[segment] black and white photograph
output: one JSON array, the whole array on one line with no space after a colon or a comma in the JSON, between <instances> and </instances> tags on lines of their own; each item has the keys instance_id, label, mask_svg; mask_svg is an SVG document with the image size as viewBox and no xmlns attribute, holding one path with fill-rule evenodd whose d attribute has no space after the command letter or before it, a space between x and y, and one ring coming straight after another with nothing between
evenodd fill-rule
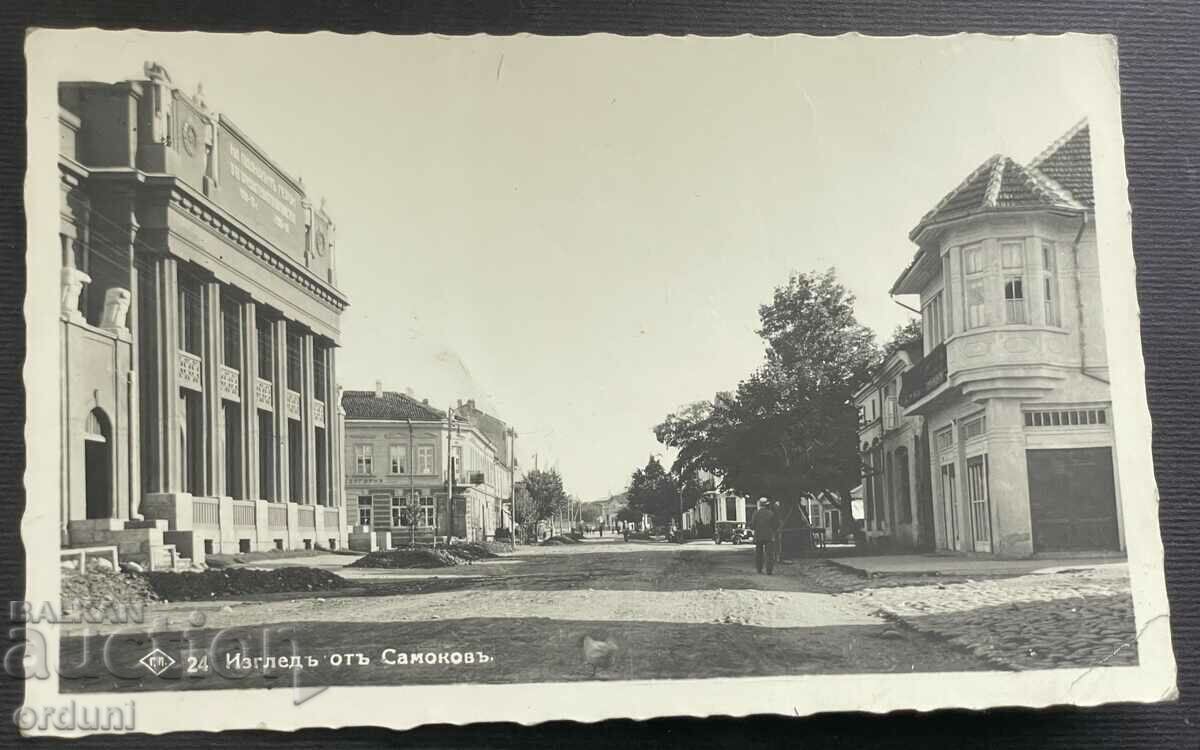
<instances>
[{"instance_id":1,"label":"black and white photograph","mask_svg":"<svg viewBox=\"0 0 1200 750\"><path fill-rule=\"evenodd\" d=\"M1150 702L1172 698L1175 684L1130 235L1115 44L1110 37L545 37L225 34L82 30L39 30L29 35L28 296L28 412L25 621L43 645L17 723L28 734L520 721ZM41 706L71 706L69 727Z\"/></svg>"}]
</instances>

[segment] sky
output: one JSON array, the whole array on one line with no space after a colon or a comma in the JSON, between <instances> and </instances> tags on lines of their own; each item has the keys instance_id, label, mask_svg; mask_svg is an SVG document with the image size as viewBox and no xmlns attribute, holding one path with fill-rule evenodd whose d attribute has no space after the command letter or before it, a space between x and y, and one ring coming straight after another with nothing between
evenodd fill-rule
<instances>
[{"instance_id":1,"label":"sky","mask_svg":"<svg viewBox=\"0 0 1200 750\"><path fill-rule=\"evenodd\" d=\"M632 471L660 451L651 429L673 410L735 386L763 360L757 310L792 273L834 268L857 299L857 316L882 338L912 315L888 297L888 289L917 249L906 238L918 219L980 163L997 152L1026 162L1088 113L1079 60L1060 39L918 38L582 38L160 33L73 31L55 62L61 79L113 81L142 76L143 61L156 60L187 93L201 83L210 108L227 115L288 173L303 177L311 199L323 198L337 226L338 286L351 300L343 319L337 378L346 389L409 389L439 407L470 398L516 427L522 468L557 466L569 491L588 501L623 489Z\"/></svg>"}]
</instances>

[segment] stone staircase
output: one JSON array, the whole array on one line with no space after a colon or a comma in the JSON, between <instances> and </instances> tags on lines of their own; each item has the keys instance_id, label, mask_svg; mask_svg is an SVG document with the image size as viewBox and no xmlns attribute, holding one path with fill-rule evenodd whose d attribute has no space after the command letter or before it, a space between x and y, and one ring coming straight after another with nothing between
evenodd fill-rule
<instances>
[{"instance_id":1,"label":"stone staircase","mask_svg":"<svg viewBox=\"0 0 1200 750\"><path fill-rule=\"evenodd\" d=\"M136 562L146 570L163 571L182 571L191 570L193 566L192 560L179 554L175 544L169 544L163 541L168 522L161 520L90 519L68 522L69 546L116 546L120 562Z\"/></svg>"}]
</instances>

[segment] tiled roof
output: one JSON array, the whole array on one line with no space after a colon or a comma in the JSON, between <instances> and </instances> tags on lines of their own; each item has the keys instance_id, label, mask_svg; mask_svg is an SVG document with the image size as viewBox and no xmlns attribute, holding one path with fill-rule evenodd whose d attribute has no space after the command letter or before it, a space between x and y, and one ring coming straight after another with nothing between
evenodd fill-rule
<instances>
[{"instance_id":1,"label":"tiled roof","mask_svg":"<svg viewBox=\"0 0 1200 750\"><path fill-rule=\"evenodd\" d=\"M1067 190L1076 200L1090 208L1094 206L1093 180L1090 144L1090 129L1086 119L1080 122L1052 144L1032 162L1029 166Z\"/></svg>"},{"instance_id":2,"label":"tiled roof","mask_svg":"<svg viewBox=\"0 0 1200 750\"><path fill-rule=\"evenodd\" d=\"M445 413L404 394L385 390L381 397L377 397L375 391L363 391L347 390L342 393L342 405L345 411L346 419L375 420L401 420L410 419L420 421L437 421L445 419Z\"/></svg>"},{"instance_id":3,"label":"tiled roof","mask_svg":"<svg viewBox=\"0 0 1200 750\"><path fill-rule=\"evenodd\" d=\"M996 155L984 162L922 218L909 235L914 240L929 225L988 211L1048 208L1084 209L1092 206L1092 182L1089 131L1085 120L1059 139L1028 166L1023 166L1006 156Z\"/></svg>"}]
</instances>

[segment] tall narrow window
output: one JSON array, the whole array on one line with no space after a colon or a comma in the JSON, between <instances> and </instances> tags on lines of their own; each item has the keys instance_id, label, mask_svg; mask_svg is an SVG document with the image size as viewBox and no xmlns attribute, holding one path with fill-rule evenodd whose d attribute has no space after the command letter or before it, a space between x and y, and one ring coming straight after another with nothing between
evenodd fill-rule
<instances>
[{"instance_id":1,"label":"tall narrow window","mask_svg":"<svg viewBox=\"0 0 1200 750\"><path fill-rule=\"evenodd\" d=\"M328 350L321 346L314 343L313 350L313 381L314 397L323 402L326 400L327 377L327 362Z\"/></svg>"},{"instance_id":2,"label":"tall narrow window","mask_svg":"<svg viewBox=\"0 0 1200 750\"><path fill-rule=\"evenodd\" d=\"M222 365L241 371L241 318L239 306L232 300L223 297L221 301L221 310L223 343L222 350Z\"/></svg>"},{"instance_id":3,"label":"tall narrow window","mask_svg":"<svg viewBox=\"0 0 1200 750\"><path fill-rule=\"evenodd\" d=\"M273 382L274 349L273 344L273 327L269 319L259 316L256 320L258 357L257 370L258 378Z\"/></svg>"},{"instance_id":4,"label":"tall narrow window","mask_svg":"<svg viewBox=\"0 0 1200 750\"><path fill-rule=\"evenodd\" d=\"M943 301L943 291L939 292L931 297L922 311L922 316L924 331L924 335L928 348L932 349L945 340Z\"/></svg>"},{"instance_id":5,"label":"tall narrow window","mask_svg":"<svg viewBox=\"0 0 1200 750\"><path fill-rule=\"evenodd\" d=\"M1061 326L1058 310L1056 270L1056 247L1054 243L1049 241L1042 241L1043 265L1043 295L1045 311L1045 324L1052 326Z\"/></svg>"},{"instance_id":6,"label":"tall narrow window","mask_svg":"<svg viewBox=\"0 0 1200 750\"><path fill-rule=\"evenodd\" d=\"M416 474L429 475L434 474L434 451L433 447L425 445L417 447L416 462Z\"/></svg>"},{"instance_id":7,"label":"tall narrow window","mask_svg":"<svg viewBox=\"0 0 1200 750\"><path fill-rule=\"evenodd\" d=\"M1007 324L1023 324L1028 322L1026 311L1023 274L1024 266L1024 241L1019 241L1001 242L1001 265L1004 270L1005 314Z\"/></svg>"},{"instance_id":8,"label":"tall narrow window","mask_svg":"<svg viewBox=\"0 0 1200 750\"><path fill-rule=\"evenodd\" d=\"M181 278L179 282L179 308L178 312L179 330L179 348L190 353L197 355L202 354L202 335L201 331L202 319L202 301L199 285L188 279Z\"/></svg>"},{"instance_id":9,"label":"tall narrow window","mask_svg":"<svg viewBox=\"0 0 1200 750\"><path fill-rule=\"evenodd\" d=\"M944 287L944 301L942 306L944 313L944 334L946 338L954 334L953 313L953 304L948 303L955 298L952 289L952 282L950 258L948 254L942 257L942 263L943 267L942 276ZM933 349L933 345L928 345L926 350Z\"/></svg>"},{"instance_id":10,"label":"tall narrow window","mask_svg":"<svg viewBox=\"0 0 1200 750\"><path fill-rule=\"evenodd\" d=\"M976 328L988 325L987 304L983 274L984 267L982 246L978 245L964 248L963 252L965 307L965 328Z\"/></svg>"},{"instance_id":11,"label":"tall narrow window","mask_svg":"<svg viewBox=\"0 0 1200 750\"><path fill-rule=\"evenodd\" d=\"M1005 282L1006 321L1011 324L1023 324L1027 322L1025 311L1025 300L1023 280L1020 276L1006 277Z\"/></svg>"},{"instance_id":12,"label":"tall narrow window","mask_svg":"<svg viewBox=\"0 0 1200 750\"><path fill-rule=\"evenodd\" d=\"M408 470L408 466L407 447L403 445L391 445L389 451L390 473L395 474L405 474Z\"/></svg>"},{"instance_id":13,"label":"tall narrow window","mask_svg":"<svg viewBox=\"0 0 1200 750\"><path fill-rule=\"evenodd\" d=\"M276 489L275 469L276 465L276 444L274 432L274 422L272 413L264 410L258 410L259 434L259 469L260 495L261 499L274 502L278 500Z\"/></svg>"},{"instance_id":14,"label":"tall narrow window","mask_svg":"<svg viewBox=\"0 0 1200 750\"><path fill-rule=\"evenodd\" d=\"M293 391L300 392L302 388L301 373L302 368L301 349L301 336L296 332L289 330L287 334L287 388Z\"/></svg>"}]
</instances>

